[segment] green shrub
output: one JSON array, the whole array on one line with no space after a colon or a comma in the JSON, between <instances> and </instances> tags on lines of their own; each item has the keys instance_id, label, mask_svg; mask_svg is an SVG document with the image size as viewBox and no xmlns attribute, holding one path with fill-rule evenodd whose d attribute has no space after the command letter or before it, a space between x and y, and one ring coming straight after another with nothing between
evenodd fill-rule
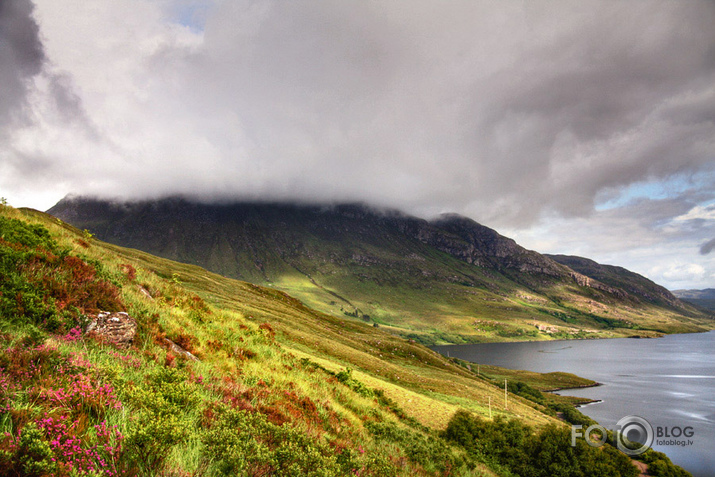
<instances>
[{"instance_id":1,"label":"green shrub","mask_svg":"<svg viewBox=\"0 0 715 477\"><path fill-rule=\"evenodd\" d=\"M204 449L204 460L208 462L210 470L220 475L265 475L325 477L350 475L355 469L354 459L345 457L337 458L329 447L286 424L279 426L268 421L265 415L258 413L251 413L244 410L222 407L217 418L203 437Z\"/></svg>"},{"instance_id":2,"label":"green shrub","mask_svg":"<svg viewBox=\"0 0 715 477\"><path fill-rule=\"evenodd\" d=\"M648 464L648 474L657 477L689 477L691 474L679 467L673 464L666 454L650 449L636 458Z\"/></svg>"},{"instance_id":3,"label":"green shrub","mask_svg":"<svg viewBox=\"0 0 715 477\"><path fill-rule=\"evenodd\" d=\"M464 467L468 463L455 456L449 446L443 439L406 428L401 428L390 422L368 422L365 426L372 435L376 438L397 444L404 449L406 455L410 461L423 467L430 472L448 473L457 468Z\"/></svg>"},{"instance_id":4,"label":"green shrub","mask_svg":"<svg viewBox=\"0 0 715 477\"><path fill-rule=\"evenodd\" d=\"M564 420L571 424L581 425L585 428L597 422L583 414L570 404L564 403L549 403L549 408L556 412L561 412Z\"/></svg>"},{"instance_id":5,"label":"green shrub","mask_svg":"<svg viewBox=\"0 0 715 477\"><path fill-rule=\"evenodd\" d=\"M508 391L524 398L540 404L545 404L545 399L541 391L532 387L525 383L517 381L509 381L507 387L508 385Z\"/></svg>"},{"instance_id":6,"label":"green shrub","mask_svg":"<svg viewBox=\"0 0 715 477\"><path fill-rule=\"evenodd\" d=\"M338 381L344 384L352 390L358 394L365 397L373 397L375 392L361 382L352 377L352 368L346 368L335 375Z\"/></svg>"},{"instance_id":7,"label":"green shrub","mask_svg":"<svg viewBox=\"0 0 715 477\"><path fill-rule=\"evenodd\" d=\"M4 440L0 449L0 471L7 476L24 476L31 477L38 476L53 475L56 467L52 450L35 423L30 423L22 428L17 437L9 436Z\"/></svg>"},{"instance_id":8,"label":"green shrub","mask_svg":"<svg viewBox=\"0 0 715 477\"><path fill-rule=\"evenodd\" d=\"M628 457L608 444L600 448L591 447L583 440L577 440L575 446L571 446L571 434L568 428L551 425L547 426L537 433L531 428L515 420L508 421L500 416L493 421L488 421L475 416L466 411L459 411L452 418L443 434L447 439L460 445L469 453L495 463L518 475L526 475L536 477L578 476L587 477L605 475L635 477L640 473Z\"/></svg>"},{"instance_id":9,"label":"green shrub","mask_svg":"<svg viewBox=\"0 0 715 477\"><path fill-rule=\"evenodd\" d=\"M29 224L21 220L3 217L0 217L0 240L8 244L14 244L29 248L43 248L49 251L56 251L58 247L56 242L51 238L48 230L40 225Z\"/></svg>"},{"instance_id":10,"label":"green shrub","mask_svg":"<svg viewBox=\"0 0 715 477\"><path fill-rule=\"evenodd\" d=\"M162 467L172 448L178 444L186 442L196 435L197 414L200 397L194 384L190 383L185 372L174 368L160 368L148 375L147 381L144 385L130 387L127 391L127 399L136 409L129 424L125 442L129 457L135 467L149 475L157 471Z\"/></svg>"},{"instance_id":11,"label":"green shrub","mask_svg":"<svg viewBox=\"0 0 715 477\"><path fill-rule=\"evenodd\" d=\"M0 282L0 315L9 321L21 325L31 324L50 332L65 331L77 325L81 313L103 310L114 311L124 310L117 286L106 279L107 274L100 273L98 262L91 264L60 249L44 227L28 224L19 220L0 217L0 276L4 277Z\"/></svg>"}]
</instances>

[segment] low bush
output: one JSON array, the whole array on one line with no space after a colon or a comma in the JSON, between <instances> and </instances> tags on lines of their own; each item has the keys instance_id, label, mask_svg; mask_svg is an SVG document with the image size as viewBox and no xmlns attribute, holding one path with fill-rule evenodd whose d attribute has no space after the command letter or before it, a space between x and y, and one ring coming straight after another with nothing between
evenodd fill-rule
<instances>
[{"instance_id":1,"label":"low bush","mask_svg":"<svg viewBox=\"0 0 715 477\"><path fill-rule=\"evenodd\" d=\"M581 425L585 428L597 422L583 414L571 404L565 403L549 403L548 406L553 411L561 413L564 420L571 424Z\"/></svg>"},{"instance_id":2,"label":"low bush","mask_svg":"<svg viewBox=\"0 0 715 477\"><path fill-rule=\"evenodd\" d=\"M348 475L357 470L353 459L343 457L339 459L328 446L286 425L279 426L269 422L265 415L238 409L232 409L224 406L202 439L205 447L203 458L209 463L209 470L219 475L267 475L323 477Z\"/></svg>"},{"instance_id":3,"label":"low bush","mask_svg":"<svg viewBox=\"0 0 715 477\"><path fill-rule=\"evenodd\" d=\"M444 475L452 475L458 469L465 469L474 466L471 462L455 455L451 447L441 438L406 428L402 428L391 422L368 422L365 426L374 438L397 444L404 449L406 455L410 461L420 466L429 472Z\"/></svg>"},{"instance_id":4,"label":"low bush","mask_svg":"<svg viewBox=\"0 0 715 477\"><path fill-rule=\"evenodd\" d=\"M81 323L81 314L95 312L100 310L119 311L124 309L118 288L101 269L99 263L91 263L70 254L68 250L60 248L45 228L15 219L0 217L0 274L3 278L0 282L0 315L19 325L32 324L45 331L54 332L66 331Z\"/></svg>"},{"instance_id":5,"label":"low bush","mask_svg":"<svg viewBox=\"0 0 715 477\"><path fill-rule=\"evenodd\" d=\"M188 441L197 435L197 425L199 421L198 405L201 400L196 386L188 381L188 377L184 371L175 368L161 367L148 374L146 382L140 385L131 386L126 390L127 400L134 410L129 423L125 442L128 453L129 466L132 471L146 475L153 475L161 468L174 446Z\"/></svg>"},{"instance_id":6,"label":"low bush","mask_svg":"<svg viewBox=\"0 0 715 477\"><path fill-rule=\"evenodd\" d=\"M446 439L460 445L471 455L485 459L505 468L517 475L540 477L593 477L605 475L613 476L636 477L640 473L628 457L608 444L598 448L589 446L584 440L577 440L575 446L571 446L571 434L568 428L549 425L537 432L532 428L515 420L507 420L500 416L492 421L485 420L461 410L454 415L443 434Z\"/></svg>"},{"instance_id":7,"label":"low bush","mask_svg":"<svg viewBox=\"0 0 715 477\"><path fill-rule=\"evenodd\" d=\"M352 369L346 368L335 375L336 379L358 394L365 397L374 397L374 391L356 379L352 375Z\"/></svg>"},{"instance_id":8,"label":"low bush","mask_svg":"<svg viewBox=\"0 0 715 477\"><path fill-rule=\"evenodd\" d=\"M673 464L666 454L650 449L636 458L648 465L648 475L656 477L689 477L691 474L679 467Z\"/></svg>"},{"instance_id":9,"label":"low bush","mask_svg":"<svg viewBox=\"0 0 715 477\"><path fill-rule=\"evenodd\" d=\"M545 398L542 392L532 387L525 383L517 381L509 381L507 385L509 392L522 397L526 399L530 400L539 404L545 404Z\"/></svg>"}]
</instances>

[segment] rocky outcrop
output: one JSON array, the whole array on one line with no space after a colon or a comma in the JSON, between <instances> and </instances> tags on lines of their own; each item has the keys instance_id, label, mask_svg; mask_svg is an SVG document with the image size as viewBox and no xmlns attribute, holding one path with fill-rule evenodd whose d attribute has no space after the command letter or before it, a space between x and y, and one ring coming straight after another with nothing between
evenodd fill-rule
<instances>
[{"instance_id":1,"label":"rocky outcrop","mask_svg":"<svg viewBox=\"0 0 715 477\"><path fill-rule=\"evenodd\" d=\"M501 235L494 230L484 226L468 218L453 214L446 214L429 223L433 232L422 231L421 240L451 255L473 264L481 266L488 266L503 270L510 269L525 273L546 275L552 277L565 277L568 273L567 269L547 257L519 246L514 240Z\"/></svg>"},{"instance_id":2,"label":"rocky outcrop","mask_svg":"<svg viewBox=\"0 0 715 477\"><path fill-rule=\"evenodd\" d=\"M85 330L86 334L97 337L103 341L113 344L121 348L128 348L133 342L136 334L137 326L137 321L125 312L111 312L103 311L95 316L90 316L90 321Z\"/></svg>"},{"instance_id":3,"label":"rocky outcrop","mask_svg":"<svg viewBox=\"0 0 715 477\"><path fill-rule=\"evenodd\" d=\"M629 295L627 293L620 289L606 285L592 278L571 270L569 275L577 285L590 288L601 291L622 299L626 299Z\"/></svg>"},{"instance_id":4,"label":"rocky outcrop","mask_svg":"<svg viewBox=\"0 0 715 477\"><path fill-rule=\"evenodd\" d=\"M199 359L193 354L168 338L163 338L163 343L168 349L174 353L185 357L193 361L199 361Z\"/></svg>"}]
</instances>

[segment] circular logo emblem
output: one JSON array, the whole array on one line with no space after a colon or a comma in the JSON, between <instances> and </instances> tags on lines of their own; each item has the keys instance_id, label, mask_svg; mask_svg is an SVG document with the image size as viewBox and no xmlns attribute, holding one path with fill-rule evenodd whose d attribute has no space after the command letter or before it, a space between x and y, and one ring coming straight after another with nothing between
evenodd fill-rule
<instances>
[{"instance_id":1,"label":"circular logo emblem","mask_svg":"<svg viewBox=\"0 0 715 477\"><path fill-rule=\"evenodd\" d=\"M627 416L620 419L617 423L619 429L616 433L616 440L617 448L626 454L632 456L640 455L650 448L653 442L654 436L653 428L648 421L641 417L637 416Z\"/></svg>"}]
</instances>

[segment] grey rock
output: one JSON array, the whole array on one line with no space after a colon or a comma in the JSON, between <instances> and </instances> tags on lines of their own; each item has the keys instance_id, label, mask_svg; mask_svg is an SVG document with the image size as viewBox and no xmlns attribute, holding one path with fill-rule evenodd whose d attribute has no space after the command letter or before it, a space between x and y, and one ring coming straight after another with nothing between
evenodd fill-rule
<instances>
[{"instance_id":1,"label":"grey rock","mask_svg":"<svg viewBox=\"0 0 715 477\"><path fill-rule=\"evenodd\" d=\"M105 341L116 345L121 348L127 348L133 343L137 329L137 321L125 312L111 312L103 311L94 316L90 316L90 321L85 330L85 333L91 335L98 337Z\"/></svg>"}]
</instances>

